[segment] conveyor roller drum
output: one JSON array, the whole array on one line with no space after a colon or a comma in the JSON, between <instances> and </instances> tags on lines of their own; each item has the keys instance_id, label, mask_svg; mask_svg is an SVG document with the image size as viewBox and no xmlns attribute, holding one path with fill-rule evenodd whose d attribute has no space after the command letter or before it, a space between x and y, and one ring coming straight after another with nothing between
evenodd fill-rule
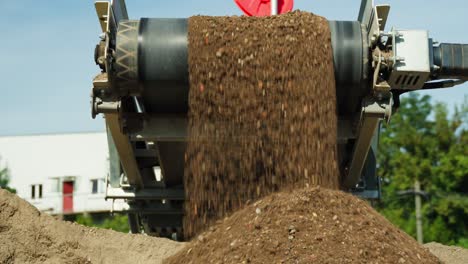
<instances>
[{"instance_id":1,"label":"conveyor roller drum","mask_svg":"<svg viewBox=\"0 0 468 264\"><path fill-rule=\"evenodd\" d=\"M141 96L144 103L145 109L148 113L186 113L188 105L188 53L187 30L187 19L173 19L143 18L138 21L121 21L118 28L115 59L115 82L119 92L122 96L129 95Z\"/></svg>"}]
</instances>

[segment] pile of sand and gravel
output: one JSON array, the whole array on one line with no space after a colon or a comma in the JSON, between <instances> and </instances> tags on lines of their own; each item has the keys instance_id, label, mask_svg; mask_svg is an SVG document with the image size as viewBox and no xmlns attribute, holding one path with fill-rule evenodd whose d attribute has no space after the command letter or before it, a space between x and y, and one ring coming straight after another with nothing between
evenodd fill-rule
<instances>
[{"instance_id":1,"label":"pile of sand and gravel","mask_svg":"<svg viewBox=\"0 0 468 264\"><path fill-rule=\"evenodd\" d=\"M5 190L0 189L0 263L69 263L73 264L90 263L160 263L164 258L173 254L185 244L171 241L166 239L120 233L113 231L86 227L73 223L62 221L40 212L30 204Z\"/></svg>"},{"instance_id":2,"label":"pile of sand and gravel","mask_svg":"<svg viewBox=\"0 0 468 264\"><path fill-rule=\"evenodd\" d=\"M247 206L229 217L219 221L208 230L189 243L179 243L170 240L85 227L77 224L61 221L37 211L31 204L4 190L0 190L0 263L70 263L74 264L89 263L162 263L168 257L166 263L345 263L441 263L413 239L395 227L371 208L367 203L353 196L341 192L318 188L309 188L290 192L276 193ZM444 263L463 264L468 262L468 250L455 247L449 247L430 242L426 247Z\"/></svg>"},{"instance_id":3,"label":"pile of sand and gravel","mask_svg":"<svg viewBox=\"0 0 468 264\"><path fill-rule=\"evenodd\" d=\"M275 193L248 206L216 224L195 239L177 254L169 259L167 263L321 263L440 263L438 259L409 236L394 226L374 210L365 202L349 194L320 188L307 188L289 192Z\"/></svg>"}]
</instances>

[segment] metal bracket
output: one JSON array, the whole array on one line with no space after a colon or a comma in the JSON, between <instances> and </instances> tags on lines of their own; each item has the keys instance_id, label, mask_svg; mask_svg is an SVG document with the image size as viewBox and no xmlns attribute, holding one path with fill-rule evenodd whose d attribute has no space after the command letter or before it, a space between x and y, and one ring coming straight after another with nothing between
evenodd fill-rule
<instances>
[{"instance_id":1,"label":"metal bracket","mask_svg":"<svg viewBox=\"0 0 468 264\"><path fill-rule=\"evenodd\" d=\"M360 125L357 139L354 146L352 158L343 182L344 187L348 189L354 188L359 181L372 141L373 136L379 124L383 119L388 121L391 117L393 100L391 95L389 98L379 100L379 99L373 97L364 100L361 114Z\"/></svg>"},{"instance_id":2,"label":"metal bracket","mask_svg":"<svg viewBox=\"0 0 468 264\"><path fill-rule=\"evenodd\" d=\"M96 11L100 24L102 32L101 36L101 42L105 42L103 49L103 54L99 54L98 58L104 58L103 65L104 63L103 72L110 72L110 67L112 59L109 52L111 44L111 39L116 33L116 28L111 3L108 1L95 1L95 7ZM110 81L106 74L105 88L111 88ZM97 76L93 82L96 88L96 82ZM113 28L115 30L114 34L111 33ZM101 83L101 88L104 83L105 82Z\"/></svg>"},{"instance_id":3,"label":"metal bracket","mask_svg":"<svg viewBox=\"0 0 468 264\"><path fill-rule=\"evenodd\" d=\"M97 114L101 113L106 114L118 114L118 113L120 109L120 101L114 102L105 102L97 98L94 101L92 113L93 113L93 119Z\"/></svg>"},{"instance_id":4,"label":"metal bracket","mask_svg":"<svg viewBox=\"0 0 468 264\"><path fill-rule=\"evenodd\" d=\"M101 27L102 32L105 33L108 31L108 24L110 8L110 3L107 1L99 1L95 2L95 7L96 11Z\"/></svg>"},{"instance_id":5,"label":"metal bracket","mask_svg":"<svg viewBox=\"0 0 468 264\"><path fill-rule=\"evenodd\" d=\"M377 94L386 93L390 92L391 88L387 81L385 80L380 80L380 73L382 65L383 64L385 59L382 53L379 48L376 48L373 53L373 67L374 71L373 76L373 91Z\"/></svg>"},{"instance_id":6,"label":"metal bracket","mask_svg":"<svg viewBox=\"0 0 468 264\"><path fill-rule=\"evenodd\" d=\"M370 23L368 26L368 37L369 41L372 45L376 44L380 37L381 32L384 31L389 14L390 10L390 6L388 5L378 5L373 8L373 12L371 18Z\"/></svg>"},{"instance_id":7,"label":"metal bracket","mask_svg":"<svg viewBox=\"0 0 468 264\"><path fill-rule=\"evenodd\" d=\"M108 50L114 48L115 44L115 40L117 33L117 29L120 21L124 19L128 19L127 11L124 0L113 0L111 4L109 1L95 1L95 7L96 11L100 24L103 35L102 37L106 43L105 52L104 57L107 59L106 64L106 71L109 72L110 58Z\"/></svg>"},{"instance_id":8,"label":"metal bracket","mask_svg":"<svg viewBox=\"0 0 468 264\"><path fill-rule=\"evenodd\" d=\"M374 0L362 0L358 18L361 23L365 25L368 32L368 43L372 46L376 44L380 36L380 32L385 29L386 24L390 10L390 5L380 5L374 6Z\"/></svg>"}]
</instances>

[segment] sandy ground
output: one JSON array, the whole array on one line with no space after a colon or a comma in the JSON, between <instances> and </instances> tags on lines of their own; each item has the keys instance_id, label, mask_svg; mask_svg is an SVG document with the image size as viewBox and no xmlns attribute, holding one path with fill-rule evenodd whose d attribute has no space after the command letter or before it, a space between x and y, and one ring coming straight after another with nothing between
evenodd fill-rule
<instances>
[{"instance_id":1,"label":"sandy ground","mask_svg":"<svg viewBox=\"0 0 468 264\"><path fill-rule=\"evenodd\" d=\"M16 196L4 190L0 190L0 263L113 263L162 263L164 259L180 252L187 252L190 244L174 242L170 240L139 235L124 234L112 231L85 227L77 224L61 221L39 212L30 204ZM446 246L436 243L429 243L424 246L444 263L451 264L463 264L468 263L468 250L463 248ZM299 241L303 228L299 229L300 224L296 222L298 233L293 239ZM204 253L216 251L212 248Z\"/></svg>"},{"instance_id":2,"label":"sandy ground","mask_svg":"<svg viewBox=\"0 0 468 264\"><path fill-rule=\"evenodd\" d=\"M435 242L431 242L431 243L426 244L423 246L430 250L431 253L436 256L442 261L447 264L467 264L468 262L468 249L452 246L446 246Z\"/></svg>"},{"instance_id":3,"label":"sandy ground","mask_svg":"<svg viewBox=\"0 0 468 264\"><path fill-rule=\"evenodd\" d=\"M4 190L0 190L0 263L69 263L73 264L90 263L161 263L163 259L173 254L183 247L184 243L179 243L165 239L138 235L126 234L104 229L90 228L73 223L58 220L48 215L40 213L37 209L19 197Z\"/></svg>"}]
</instances>

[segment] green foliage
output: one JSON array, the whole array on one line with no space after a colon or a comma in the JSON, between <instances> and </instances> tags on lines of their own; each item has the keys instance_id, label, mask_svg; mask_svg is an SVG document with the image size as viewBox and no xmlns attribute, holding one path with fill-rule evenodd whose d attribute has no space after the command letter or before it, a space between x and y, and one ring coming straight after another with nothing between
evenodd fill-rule
<instances>
[{"instance_id":1,"label":"green foliage","mask_svg":"<svg viewBox=\"0 0 468 264\"><path fill-rule=\"evenodd\" d=\"M0 188L5 189L13 193L16 193L16 190L10 187L9 186L10 179L9 175L9 171L7 167L3 168L0 168Z\"/></svg>"},{"instance_id":2,"label":"green foliage","mask_svg":"<svg viewBox=\"0 0 468 264\"><path fill-rule=\"evenodd\" d=\"M128 233L129 231L128 219L127 215L121 214L114 214L113 216L109 216L102 219L96 219L91 216L87 215L78 215L75 221L76 222L82 225L107 229L111 229L119 232Z\"/></svg>"},{"instance_id":3,"label":"green foliage","mask_svg":"<svg viewBox=\"0 0 468 264\"><path fill-rule=\"evenodd\" d=\"M383 178L383 198L378 208L384 216L411 235L415 236L414 196L402 196L397 192L413 189L415 180L419 180L424 191L428 193L428 199L422 202L424 241L437 241L444 244L455 244L468 247L468 115L468 96L461 107L456 107L450 117L446 106L439 103L431 105L429 96L423 96L413 93L402 99L400 108L397 114L393 116L391 124L382 130L379 149L378 172Z\"/></svg>"}]
</instances>

